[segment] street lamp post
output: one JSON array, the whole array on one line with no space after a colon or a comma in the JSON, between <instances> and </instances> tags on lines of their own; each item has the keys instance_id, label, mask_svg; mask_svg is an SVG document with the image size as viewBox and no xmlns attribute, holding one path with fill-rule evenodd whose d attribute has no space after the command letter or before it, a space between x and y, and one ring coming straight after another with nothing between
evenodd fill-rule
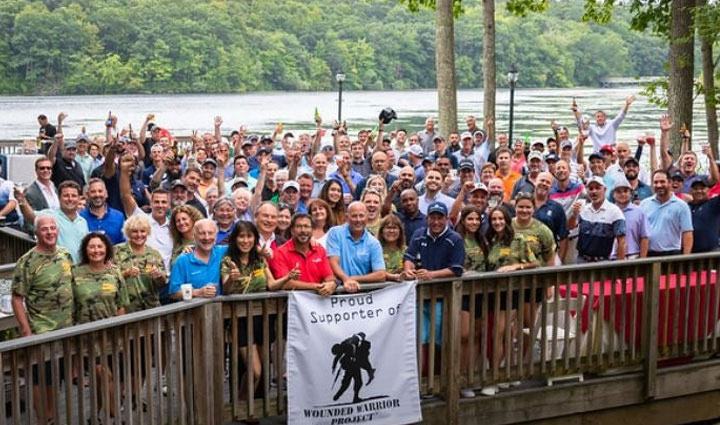
<instances>
[{"instance_id":1,"label":"street lamp post","mask_svg":"<svg viewBox=\"0 0 720 425\"><path fill-rule=\"evenodd\" d=\"M339 71L336 75L336 80L338 84L338 123L342 123L342 90L343 84L345 80L345 74Z\"/></svg>"},{"instance_id":2,"label":"street lamp post","mask_svg":"<svg viewBox=\"0 0 720 425\"><path fill-rule=\"evenodd\" d=\"M516 67L514 63L507 75L507 79L510 87L510 101L509 124L509 135L508 140L511 147L514 143L513 138L513 130L514 108L514 93L519 74Z\"/></svg>"}]
</instances>

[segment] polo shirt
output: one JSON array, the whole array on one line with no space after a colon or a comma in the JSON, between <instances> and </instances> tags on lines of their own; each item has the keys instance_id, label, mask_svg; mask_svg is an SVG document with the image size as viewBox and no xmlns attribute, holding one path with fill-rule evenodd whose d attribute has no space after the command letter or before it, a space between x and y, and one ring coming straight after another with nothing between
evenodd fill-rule
<instances>
[{"instance_id":1,"label":"polo shirt","mask_svg":"<svg viewBox=\"0 0 720 425\"><path fill-rule=\"evenodd\" d=\"M451 162L451 166L453 169L457 169L459 164L459 160L458 159L453 153L448 150L450 149L446 149L445 153L441 155L436 152L438 151L433 151L428 155L430 159L434 162L436 162L438 158L445 157L445 158L449 158Z\"/></svg>"},{"instance_id":2,"label":"polo shirt","mask_svg":"<svg viewBox=\"0 0 720 425\"><path fill-rule=\"evenodd\" d=\"M641 202L641 207L647 216L650 227L649 237L650 251L662 252L667 251L679 251L682 247L682 233L688 231L692 232L693 228L692 217L690 209L686 203L675 196L670 196L669 200L661 204L655 196Z\"/></svg>"},{"instance_id":3,"label":"polo shirt","mask_svg":"<svg viewBox=\"0 0 720 425\"><path fill-rule=\"evenodd\" d=\"M487 143L483 143L482 145L474 147L470 153L466 154L462 149L457 151L452 154L457 159L458 163L463 160L472 160L475 166L475 171L476 175L480 175L482 166L486 163L489 152Z\"/></svg>"},{"instance_id":4,"label":"polo shirt","mask_svg":"<svg viewBox=\"0 0 720 425\"><path fill-rule=\"evenodd\" d=\"M718 247L718 236L720 228L720 197L715 197L700 203L690 203L689 206L691 212L694 231L692 252L696 253L712 251Z\"/></svg>"},{"instance_id":5,"label":"polo shirt","mask_svg":"<svg viewBox=\"0 0 720 425\"><path fill-rule=\"evenodd\" d=\"M334 276L329 264L326 252L324 248L318 244L311 244L305 254L298 252L295 248L293 239L291 239L276 249L269 265L273 275L278 279L283 278L297 265L300 271L300 276L299 280L304 282L321 284L325 280Z\"/></svg>"},{"instance_id":6,"label":"polo shirt","mask_svg":"<svg viewBox=\"0 0 720 425\"><path fill-rule=\"evenodd\" d=\"M570 181L567 188L565 190L561 190L556 182L551 189L549 195L549 199L554 201L560 204L564 210L567 218L569 216L575 201L581 200L585 200L584 185L576 182ZM569 236L572 237L578 236L578 228L570 229Z\"/></svg>"},{"instance_id":7,"label":"polo shirt","mask_svg":"<svg viewBox=\"0 0 720 425\"><path fill-rule=\"evenodd\" d=\"M420 196L419 201L419 209L422 214L427 214L428 206L434 202L442 202L447 208L449 212L455 200L449 196L439 192L432 199L427 197L427 191L424 195Z\"/></svg>"},{"instance_id":8,"label":"polo shirt","mask_svg":"<svg viewBox=\"0 0 720 425\"><path fill-rule=\"evenodd\" d=\"M321 192L322 188L326 182L326 181L330 179L331 178L326 175L323 179L319 179L313 175L313 187L311 195L312 198L318 198Z\"/></svg>"},{"instance_id":9,"label":"polo shirt","mask_svg":"<svg viewBox=\"0 0 720 425\"><path fill-rule=\"evenodd\" d=\"M170 260L172 255L173 243L169 228L169 218L166 218L163 224L158 223L151 215L146 213L136 206L136 208L132 215L143 215L150 220L151 227L151 231L147 239L147 245L159 251L164 261L166 270L170 270Z\"/></svg>"},{"instance_id":10,"label":"polo shirt","mask_svg":"<svg viewBox=\"0 0 720 425\"><path fill-rule=\"evenodd\" d=\"M684 178L683 186L681 190L682 193L690 193L691 191L691 187L694 182L699 180L703 180L707 182L709 181L709 176L705 174L700 175L696 174L694 174L689 177Z\"/></svg>"},{"instance_id":11,"label":"polo shirt","mask_svg":"<svg viewBox=\"0 0 720 425\"><path fill-rule=\"evenodd\" d=\"M401 221L403 225L406 241L406 245L409 245L413 235L417 229L422 228L427 226L426 215L419 211L414 218L409 218L403 211L398 211L394 213Z\"/></svg>"},{"instance_id":12,"label":"polo shirt","mask_svg":"<svg viewBox=\"0 0 720 425\"><path fill-rule=\"evenodd\" d=\"M604 199L603 202L596 211L591 202L586 203L581 210L579 217L579 236L577 248L579 254L600 259L609 259L612 252L614 242L616 237L624 236L626 233L626 227L625 218L621 210L615 205Z\"/></svg>"},{"instance_id":13,"label":"polo shirt","mask_svg":"<svg viewBox=\"0 0 720 425\"><path fill-rule=\"evenodd\" d=\"M227 246L216 246L212 249L210 257L207 263L203 262L195 256L194 252L185 253L180 255L172 266L170 277L168 293L171 295L179 291L182 284L192 284L193 289L199 289L204 287L209 284L217 285L217 295L221 295L222 289L220 282L220 264L227 251Z\"/></svg>"},{"instance_id":14,"label":"polo shirt","mask_svg":"<svg viewBox=\"0 0 720 425\"><path fill-rule=\"evenodd\" d=\"M328 177L337 181L341 184L342 188L344 194L352 194L349 186L344 179L337 171L333 173ZM357 186L363 178L361 174L355 171L351 167L350 173L350 177L352 182Z\"/></svg>"},{"instance_id":15,"label":"polo shirt","mask_svg":"<svg viewBox=\"0 0 720 425\"><path fill-rule=\"evenodd\" d=\"M89 206L80 212L79 213L87 222L88 229L91 231L98 231L106 234L114 245L124 242L125 238L122 229L125 217L123 213L110 207L106 203L106 209L105 214L101 217L97 216L91 211Z\"/></svg>"},{"instance_id":16,"label":"polo shirt","mask_svg":"<svg viewBox=\"0 0 720 425\"><path fill-rule=\"evenodd\" d=\"M552 231L555 237L556 242L568 237L567 217L563 208L558 202L548 199L544 204L537 208L534 214L534 218L538 219Z\"/></svg>"},{"instance_id":17,"label":"polo shirt","mask_svg":"<svg viewBox=\"0 0 720 425\"><path fill-rule=\"evenodd\" d=\"M530 180L528 175L524 175L519 179L516 182L513 187L511 194L511 199L515 199L518 193L523 192L530 193L534 193L535 186Z\"/></svg>"},{"instance_id":18,"label":"polo shirt","mask_svg":"<svg viewBox=\"0 0 720 425\"><path fill-rule=\"evenodd\" d=\"M502 176L499 170L495 173L495 176L503 181L504 191L504 201L507 202L511 199L511 194L515 183L523 176L512 169L507 176Z\"/></svg>"},{"instance_id":19,"label":"polo shirt","mask_svg":"<svg viewBox=\"0 0 720 425\"><path fill-rule=\"evenodd\" d=\"M385 270L382 248L379 242L368 230L364 229L361 237L356 241L351 234L349 224L343 224L345 225L332 227L326 234L326 249L328 257L339 257L341 269L349 276L358 276L365 275L380 270Z\"/></svg>"},{"instance_id":20,"label":"polo shirt","mask_svg":"<svg viewBox=\"0 0 720 425\"><path fill-rule=\"evenodd\" d=\"M456 276L462 276L465 259L465 249L462 237L456 232L446 226L445 230L439 235L435 237L431 235L428 227L419 228L414 234L402 259L414 262L417 268L422 268L431 271L440 270L450 268Z\"/></svg>"},{"instance_id":21,"label":"polo shirt","mask_svg":"<svg viewBox=\"0 0 720 425\"><path fill-rule=\"evenodd\" d=\"M653 196L652 188L648 185L642 181L638 180L638 184L636 188L632 190L632 198L631 198L633 202L637 200L642 201Z\"/></svg>"},{"instance_id":22,"label":"polo shirt","mask_svg":"<svg viewBox=\"0 0 720 425\"><path fill-rule=\"evenodd\" d=\"M649 237L649 224L643 209L631 202L628 205L621 209L625 218L626 236L625 240L626 244L626 256L640 254L640 243L641 239ZM617 243L615 243L610 259L615 259L617 255Z\"/></svg>"},{"instance_id":23,"label":"polo shirt","mask_svg":"<svg viewBox=\"0 0 720 425\"><path fill-rule=\"evenodd\" d=\"M46 209L35 213L38 214L47 214L54 217L58 226L58 236L57 245L69 250L75 264L80 259L79 251L83 237L89 233L87 221L78 213L75 219L71 220L61 209Z\"/></svg>"},{"instance_id":24,"label":"polo shirt","mask_svg":"<svg viewBox=\"0 0 720 425\"><path fill-rule=\"evenodd\" d=\"M231 226L226 230L222 230L218 225L218 233L216 239L216 244L221 245L228 245L229 242L225 240L229 237L229 236L233 229L234 229L236 221L231 224Z\"/></svg>"}]
</instances>

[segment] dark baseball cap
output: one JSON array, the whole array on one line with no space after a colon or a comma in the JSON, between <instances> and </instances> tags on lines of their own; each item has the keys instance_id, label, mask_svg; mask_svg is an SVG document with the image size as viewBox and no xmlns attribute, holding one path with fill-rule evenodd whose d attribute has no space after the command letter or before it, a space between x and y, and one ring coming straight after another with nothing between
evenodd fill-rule
<instances>
[{"instance_id":1,"label":"dark baseball cap","mask_svg":"<svg viewBox=\"0 0 720 425\"><path fill-rule=\"evenodd\" d=\"M473 161L469 159L464 159L460 161L458 168L459 170L468 169L473 170L475 169L475 165Z\"/></svg>"}]
</instances>

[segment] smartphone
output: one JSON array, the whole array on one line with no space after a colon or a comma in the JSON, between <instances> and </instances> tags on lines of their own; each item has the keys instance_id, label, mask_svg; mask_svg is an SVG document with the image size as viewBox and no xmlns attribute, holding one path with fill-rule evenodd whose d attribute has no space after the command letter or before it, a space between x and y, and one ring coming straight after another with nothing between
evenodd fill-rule
<instances>
[{"instance_id":1,"label":"smartphone","mask_svg":"<svg viewBox=\"0 0 720 425\"><path fill-rule=\"evenodd\" d=\"M109 111L108 116L108 120L107 118L106 125L108 126L112 126L112 124L113 124L111 111Z\"/></svg>"}]
</instances>

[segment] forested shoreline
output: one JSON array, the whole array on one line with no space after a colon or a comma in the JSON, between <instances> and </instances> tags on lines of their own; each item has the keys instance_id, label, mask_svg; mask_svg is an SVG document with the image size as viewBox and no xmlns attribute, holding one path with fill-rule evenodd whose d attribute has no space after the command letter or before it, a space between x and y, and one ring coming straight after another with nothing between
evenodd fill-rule
<instances>
[{"instance_id":1,"label":"forested shoreline","mask_svg":"<svg viewBox=\"0 0 720 425\"><path fill-rule=\"evenodd\" d=\"M0 95L151 93L227 93L273 90L333 90L335 71L342 70L347 76L345 88L373 90L435 88L435 24L433 11L408 12L406 5L393 0L336 0L278 1L258 0L47 0L43 1L3 0L0 4ZM553 87L596 86L603 76L666 75L667 45L661 38L629 29L629 15L621 11L608 26L579 22L584 9L581 1L555 3L546 13L519 17L511 15L499 1L496 15L498 84L503 87L505 72L514 62L522 72L520 87ZM459 88L482 88L482 6L480 0L464 0L464 13L456 19L456 65Z\"/></svg>"}]
</instances>

